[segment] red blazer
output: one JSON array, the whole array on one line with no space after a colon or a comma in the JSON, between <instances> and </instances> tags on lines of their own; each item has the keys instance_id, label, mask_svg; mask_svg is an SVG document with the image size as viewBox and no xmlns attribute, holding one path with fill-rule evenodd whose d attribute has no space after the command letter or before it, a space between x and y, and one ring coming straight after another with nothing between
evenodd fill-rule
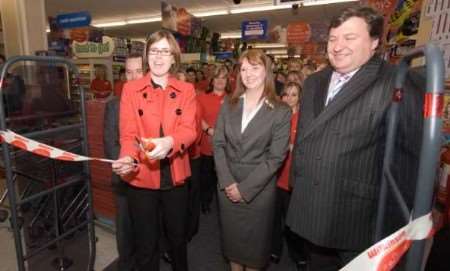
<instances>
[{"instance_id":1,"label":"red blazer","mask_svg":"<svg viewBox=\"0 0 450 271\"><path fill-rule=\"evenodd\" d=\"M147 137L159 138L161 125L165 136L172 136L174 140L174 145L168 156L170 160L172 179L175 186L182 185L191 174L189 160L188 147L193 143L197 136L195 91L192 85L178 80L173 77L169 77L168 84L165 90L155 89L152 85L150 73L140 79L127 82L124 86L120 106L120 140L121 148L120 157L130 156L138 160L139 164L135 171L124 177L131 185L143 188L160 189L160 170L159 161L147 161L136 145L135 137Z\"/></svg>"},{"instance_id":2,"label":"red blazer","mask_svg":"<svg viewBox=\"0 0 450 271\"><path fill-rule=\"evenodd\" d=\"M289 150L288 154L279 173L277 184L278 187L284 190L288 191L292 190L289 184L289 179L290 171L292 160L292 152L293 151ZM297 130L297 125L299 114L297 111L296 113L292 114L291 121L291 126L289 144L294 144L296 136Z\"/></svg>"}]
</instances>

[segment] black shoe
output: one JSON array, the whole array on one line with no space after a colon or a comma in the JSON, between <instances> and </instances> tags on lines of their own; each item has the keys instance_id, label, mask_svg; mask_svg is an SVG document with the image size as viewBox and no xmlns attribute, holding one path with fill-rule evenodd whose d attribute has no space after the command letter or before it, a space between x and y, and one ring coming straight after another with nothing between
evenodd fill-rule
<instances>
[{"instance_id":1,"label":"black shoe","mask_svg":"<svg viewBox=\"0 0 450 271\"><path fill-rule=\"evenodd\" d=\"M300 260L295 263L296 267L296 270L299 271L307 271L309 270L307 261L305 260Z\"/></svg>"},{"instance_id":2,"label":"black shoe","mask_svg":"<svg viewBox=\"0 0 450 271\"><path fill-rule=\"evenodd\" d=\"M209 214L211 211L211 209L209 205L207 204L202 204L201 209L202 213L205 214Z\"/></svg>"},{"instance_id":3,"label":"black shoe","mask_svg":"<svg viewBox=\"0 0 450 271\"><path fill-rule=\"evenodd\" d=\"M161 256L161 257L166 263L171 264L173 260L172 259L172 258L168 252L164 252Z\"/></svg>"},{"instance_id":4,"label":"black shoe","mask_svg":"<svg viewBox=\"0 0 450 271\"><path fill-rule=\"evenodd\" d=\"M280 256L279 256L276 254L271 254L270 257L271 262L276 263L274 264L278 264L280 261Z\"/></svg>"}]
</instances>

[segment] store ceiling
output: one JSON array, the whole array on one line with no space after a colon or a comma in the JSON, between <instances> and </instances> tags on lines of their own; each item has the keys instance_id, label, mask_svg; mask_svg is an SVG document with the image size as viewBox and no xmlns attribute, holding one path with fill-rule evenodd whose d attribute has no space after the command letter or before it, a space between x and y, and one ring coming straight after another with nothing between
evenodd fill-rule
<instances>
[{"instance_id":1,"label":"store ceiling","mask_svg":"<svg viewBox=\"0 0 450 271\"><path fill-rule=\"evenodd\" d=\"M58 0L46 0L46 6L47 16L54 16L63 13L82 11L89 11L94 22L105 22L119 20L133 19L156 15L160 15L160 1L156 0L107 0L99 1L77 0L64 1ZM303 21L314 23L327 21L342 9L356 3L345 3L315 6L301 7L296 10L289 9L250 13L235 14L207 17L202 18L204 25L212 31L221 33L235 31L239 31L241 22L246 20L267 19L269 22L269 27L277 25L285 25L290 22L297 21ZM109 35L136 38L144 38L150 33L154 32L160 28L161 22L151 22L153 23L131 24L109 28L105 28L105 33ZM171 0L166 1L177 7L184 7L190 12L223 9L238 6L233 4L233 0ZM256 4L272 4L274 0L242 0L240 6Z\"/></svg>"}]
</instances>

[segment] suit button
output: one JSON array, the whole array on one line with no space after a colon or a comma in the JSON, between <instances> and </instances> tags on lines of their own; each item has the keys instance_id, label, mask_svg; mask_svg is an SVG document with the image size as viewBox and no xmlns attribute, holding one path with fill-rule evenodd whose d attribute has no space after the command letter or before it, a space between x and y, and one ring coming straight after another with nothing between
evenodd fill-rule
<instances>
[{"instance_id":1,"label":"suit button","mask_svg":"<svg viewBox=\"0 0 450 271\"><path fill-rule=\"evenodd\" d=\"M176 114L177 115L181 115L182 114L182 110L178 108L178 110L177 108L175 112Z\"/></svg>"},{"instance_id":2,"label":"suit button","mask_svg":"<svg viewBox=\"0 0 450 271\"><path fill-rule=\"evenodd\" d=\"M185 149L185 145L183 144L181 144L181 150L184 151Z\"/></svg>"},{"instance_id":3,"label":"suit button","mask_svg":"<svg viewBox=\"0 0 450 271\"><path fill-rule=\"evenodd\" d=\"M146 99L147 97L147 93L143 93L143 98Z\"/></svg>"},{"instance_id":4,"label":"suit button","mask_svg":"<svg viewBox=\"0 0 450 271\"><path fill-rule=\"evenodd\" d=\"M138 109L138 113L140 117L141 116L143 115L143 110L142 109Z\"/></svg>"},{"instance_id":5,"label":"suit button","mask_svg":"<svg viewBox=\"0 0 450 271\"><path fill-rule=\"evenodd\" d=\"M175 92L171 92L170 94L170 98L174 99L175 97L176 99L176 93Z\"/></svg>"}]
</instances>

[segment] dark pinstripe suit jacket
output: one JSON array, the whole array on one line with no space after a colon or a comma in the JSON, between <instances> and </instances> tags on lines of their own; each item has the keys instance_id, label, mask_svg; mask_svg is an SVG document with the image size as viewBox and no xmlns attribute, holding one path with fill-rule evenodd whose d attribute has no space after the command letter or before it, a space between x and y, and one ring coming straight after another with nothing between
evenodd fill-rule
<instances>
[{"instance_id":1,"label":"dark pinstripe suit jacket","mask_svg":"<svg viewBox=\"0 0 450 271\"><path fill-rule=\"evenodd\" d=\"M326 107L324 105L332 72L331 68L311 75L305 82L298 130L293 157L291 180L294 187L287 219L287 223L294 232L318 245L327 247L354 250L360 250L368 247L373 241L382 165L385 142L387 110L391 101L395 68L375 56L359 70ZM395 177L400 178L400 189L405 193L408 203L411 203L414 191L422 123L421 113L422 97L416 91L406 91L401 109L396 154ZM390 204L388 222L396 226L405 223L395 211L396 206Z\"/></svg>"},{"instance_id":2,"label":"dark pinstripe suit jacket","mask_svg":"<svg viewBox=\"0 0 450 271\"><path fill-rule=\"evenodd\" d=\"M119 122L120 100L116 97L112 97L107 103L105 108L104 117L104 137L103 135L104 149L105 157L109 159L117 159L119 155L120 151L119 132ZM112 187L116 193L124 193L126 185L122 183L119 176L112 172Z\"/></svg>"}]
</instances>

